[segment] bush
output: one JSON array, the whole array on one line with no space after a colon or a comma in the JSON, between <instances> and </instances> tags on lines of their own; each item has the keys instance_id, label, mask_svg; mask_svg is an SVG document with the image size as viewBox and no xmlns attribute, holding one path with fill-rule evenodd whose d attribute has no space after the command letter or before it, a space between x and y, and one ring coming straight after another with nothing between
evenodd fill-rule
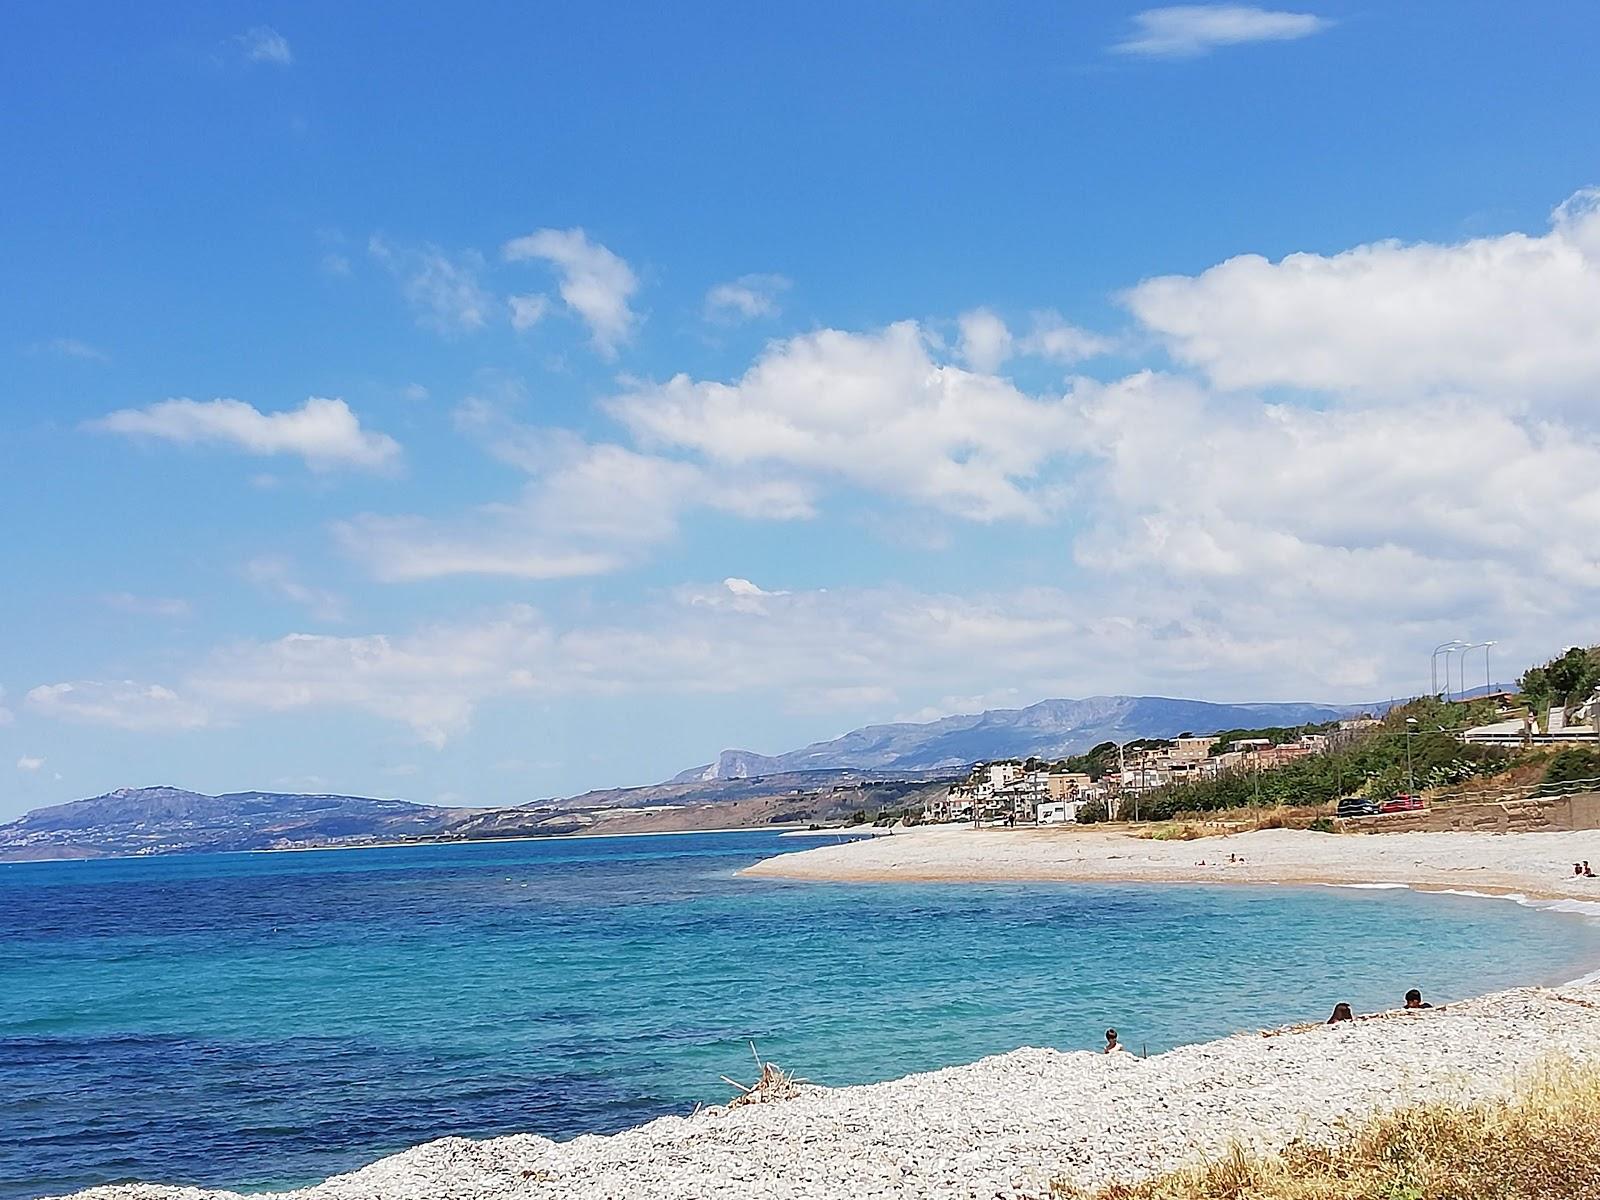
<instances>
[{"instance_id":1,"label":"bush","mask_svg":"<svg viewBox=\"0 0 1600 1200\"><path fill-rule=\"evenodd\" d=\"M1082 803L1078 808L1076 819L1078 823L1083 824L1097 823L1108 819L1108 810L1104 801L1098 798L1094 798Z\"/></svg>"},{"instance_id":2,"label":"bush","mask_svg":"<svg viewBox=\"0 0 1600 1200\"><path fill-rule=\"evenodd\" d=\"M1552 757L1544 775L1543 783L1554 784L1600 778L1600 750L1572 747L1561 751Z\"/></svg>"}]
</instances>

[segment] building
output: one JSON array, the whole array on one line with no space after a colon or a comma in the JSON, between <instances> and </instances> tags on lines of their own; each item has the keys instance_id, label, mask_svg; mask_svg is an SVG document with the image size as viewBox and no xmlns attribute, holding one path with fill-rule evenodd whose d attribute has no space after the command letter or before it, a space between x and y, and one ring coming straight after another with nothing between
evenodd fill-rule
<instances>
[{"instance_id":1,"label":"building","mask_svg":"<svg viewBox=\"0 0 1600 1200\"><path fill-rule=\"evenodd\" d=\"M1186 735L1174 739L1169 753L1174 762L1189 763L1206 760L1210 755L1212 748L1220 741L1216 735L1200 736Z\"/></svg>"}]
</instances>

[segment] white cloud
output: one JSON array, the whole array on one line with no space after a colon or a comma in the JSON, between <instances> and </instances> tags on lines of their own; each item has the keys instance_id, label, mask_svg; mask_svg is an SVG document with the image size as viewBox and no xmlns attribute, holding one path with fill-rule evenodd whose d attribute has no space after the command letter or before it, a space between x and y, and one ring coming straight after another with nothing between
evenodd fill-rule
<instances>
[{"instance_id":1,"label":"white cloud","mask_svg":"<svg viewBox=\"0 0 1600 1200\"><path fill-rule=\"evenodd\" d=\"M332 592L310 586L299 579L293 563L284 557L265 555L250 559L243 567L243 574L246 579L268 593L290 601L304 608L318 620L337 622L345 619L345 603L342 597Z\"/></svg>"},{"instance_id":2,"label":"white cloud","mask_svg":"<svg viewBox=\"0 0 1600 1200\"><path fill-rule=\"evenodd\" d=\"M13 723L15 718L13 712L2 703L0 703L0 727L4 727ZM0 688L0 701L4 701L5 693L4 688Z\"/></svg>"},{"instance_id":3,"label":"white cloud","mask_svg":"<svg viewBox=\"0 0 1600 1200\"><path fill-rule=\"evenodd\" d=\"M247 60L281 66L290 66L294 60L288 40L273 28L264 25L253 27L236 38Z\"/></svg>"},{"instance_id":4,"label":"white cloud","mask_svg":"<svg viewBox=\"0 0 1600 1200\"><path fill-rule=\"evenodd\" d=\"M989 309L979 308L962 314L958 320L960 333L959 352L964 362L973 370L985 373L993 373L1011 356L1013 343L1012 335L1003 320Z\"/></svg>"},{"instance_id":5,"label":"white cloud","mask_svg":"<svg viewBox=\"0 0 1600 1200\"><path fill-rule=\"evenodd\" d=\"M19 771L30 772L35 772L39 770L45 765L46 759L42 757L35 757L24 755L17 760L16 766Z\"/></svg>"},{"instance_id":6,"label":"white cloud","mask_svg":"<svg viewBox=\"0 0 1600 1200\"><path fill-rule=\"evenodd\" d=\"M1107 353L1114 347L1111 340L1073 325L1053 310L1034 313L1031 333L1018 341L1017 348L1021 353L1065 364L1072 364Z\"/></svg>"},{"instance_id":7,"label":"white cloud","mask_svg":"<svg viewBox=\"0 0 1600 1200\"><path fill-rule=\"evenodd\" d=\"M44 716L112 727L138 732L196 729L210 724L209 714L202 707L184 699L167 687L130 681L72 681L34 687L25 697L30 709Z\"/></svg>"},{"instance_id":8,"label":"white cloud","mask_svg":"<svg viewBox=\"0 0 1600 1200\"><path fill-rule=\"evenodd\" d=\"M127 592L116 592L103 597L105 605L115 610L135 615L157 617L169 619L183 619L193 614L192 604L182 598L142 596Z\"/></svg>"},{"instance_id":9,"label":"white cloud","mask_svg":"<svg viewBox=\"0 0 1600 1200\"><path fill-rule=\"evenodd\" d=\"M1330 21L1311 14L1268 10L1246 5L1216 4L1170 6L1143 11L1134 16L1134 33L1112 48L1121 53L1154 57L1183 58L1201 56L1219 47L1257 42L1293 40L1319 33L1332 26Z\"/></svg>"},{"instance_id":10,"label":"white cloud","mask_svg":"<svg viewBox=\"0 0 1600 1200\"><path fill-rule=\"evenodd\" d=\"M80 339L69 337L57 337L32 348L36 351L40 351L64 357L97 362L109 362L109 356L105 351Z\"/></svg>"},{"instance_id":11,"label":"white cloud","mask_svg":"<svg viewBox=\"0 0 1600 1200\"><path fill-rule=\"evenodd\" d=\"M184 398L166 400L142 409L123 409L88 424L89 429L128 436L153 438L191 445L221 445L259 456L286 454L300 456L312 469L325 470L340 466L379 470L396 467L402 454L399 444L387 435L363 430L355 414L342 399L311 397L298 409L266 414L245 402L226 398L202 402Z\"/></svg>"},{"instance_id":12,"label":"white cloud","mask_svg":"<svg viewBox=\"0 0 1600 1200\"><path fill-rule=\"evenodd\" d=\"M1240 389L1281 385L1391 397L1401 392L1472 393L1515 404L1551 397L1589 405L1600 384L1600 188L1580 192L1555 210L1550 231L1538 237L1515 233L1445 245L1376 242L1333 255L1293 254L1276 263L1254 255L1239 256L1197 275L1148 279L1125 294L1126 304L1148 328L1164 338L1174 358L1199 369L1219 388Z\"/></svg>"},{"instance_id":13,"label":"white cloud","mask_svg":"<svg viewBox=\"0 0 1600 1200\"><path fill-rule=\"evenodd\" d=\"M676 535L683 512L696 508L711 508L755 519L796 519L813 514L807 490L786 480L745 478L733 472L725 478L691 463L640 453L612 444L589 444L564 431L530 429L490 418L483 408L471 408L464 420L492 441L491 452L535 474L514 503L489 505L455 520L365 515L335 526L341 544L380 580L395 582L467 574L498 575L539 580L599 575L619 570Z\"/></svg>"},{"instance_id":14,"label":"white cloud","mask_svg":"<svg viewBox=\"0 0 1600 1200\"><path fill-rule=\"evenodd\" d=\"M508 263L538 259L550 263L560 275L559 292L565 304L587 324L595 348L608 358L614 357L619 346L630 339L638 319L629 304L638 287L638 280L628 263L603 245L590 241L581 227L566 230L546 229L506 242L501 253Z\"/></svg>"},{"instance_id":15,"label":"white cloud","mask_svg":"<svg viewBox=\"0 0 1600 1200\"><path fill-rule=\"evenodd\" d=\"M718 284L708 290L705 300L705 315L708 320L722 324L732 324L778 315L780 311L778 296L792 285L787 278L777 274L748 274L731 281Z\"/></svg>"},{"instance_id":16,"label":"white cloud","mask_svg":"<svg viewBox=\"0 0 1600 1200\"><path fill-rule=\"evenodd\" d=\"M537 324L547 315L549 307L549 299L542 295L511 295L507 300L512 327L519 332L524 332Z\"/></svg>"},{"instance_id":17,"label":"white cloud","mask_svg":"<svg viewBox=\"0 0 1600 1200\"><path fill-rule=\"evenodd\" d=\"M1027 396L1004 380L935 361L927 337L915 322L902 322L870 335L827 330L773 343L736 383L697 381L681 374L662 384L640 384L606 405L644 444L683 447L728 467L774 466L826 476L976 520L1039 519L1060 499L1040 477L1047 462L1070 444L1074 414L1058 399Z\"/></svg>"},{"instance_id":18,"label":"white cloud","mask_svg":"<svg viewBox=\"0 0 1600 1200\"><path fill-rule=\"evenodd\" d=\"M400 284L402 293L417 315L418 324L446 334L477 331L486 325L497 304L479 281L484 265L480 255L471 251L452 257L437 246L396 247L380 236L374 234L367 243L370 256L389 271Z\"/></svg>"}]
</instances>

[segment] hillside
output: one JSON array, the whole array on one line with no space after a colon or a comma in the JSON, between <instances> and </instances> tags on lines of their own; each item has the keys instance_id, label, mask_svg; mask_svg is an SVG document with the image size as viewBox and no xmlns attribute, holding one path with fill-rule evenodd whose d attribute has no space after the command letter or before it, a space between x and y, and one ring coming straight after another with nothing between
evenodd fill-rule
<instances>
[{"instance_id":1,"label":"hillside","mask_svg":"<svg viewBox=\"0 0 1600 1200\"><path fill-rule=\"evenodd\" d=\"M935 771L955 769L977 761L1030 756L1057 758L1079 753L1099 743L1143 737L1172 737L1184 732L1205 733L1231 728L1247 728L1325 722L1363 710L1358 706L1294 703L1223 704L1159 697L1110 696L1081 699L1048 699L1026 707L947 717L932 722L871 725L788 753L766 756L743 750L725 750L716 763L695 767L676 776L672 783L760 777L780 773L829 769Z\"/></svg>"},{"instance_id":2,"label":"hillside","mask_svg":"<svg viewBox=\"0 0 1600 1200\"><path fill-rule=\"evenodd\" d=\"M173 787L123 788L103 795L36 810L0 827L0 859L70 858L178 852L250 850L284 846L378 840L436 833L472 815L471 810L437 808L393 800L333 795L303 795L253 791L212 796Z\"/></svg>"}]
</instances>

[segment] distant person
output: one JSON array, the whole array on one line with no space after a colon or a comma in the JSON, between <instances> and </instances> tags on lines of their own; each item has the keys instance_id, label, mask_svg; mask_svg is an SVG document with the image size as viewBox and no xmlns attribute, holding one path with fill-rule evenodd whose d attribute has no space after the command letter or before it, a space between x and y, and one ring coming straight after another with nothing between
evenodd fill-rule
<instances>
[{"instance_id":1,"label":"distant person","mask_svg":"<svg viewBox=\"0 0 1600 1200\"><path fill-rule=\"evenodd\" d=\"M1584 867L1582 863L1573 863L1573 872L1575 877L1582 877L1584 874Z\"/></svg>"},{"instance_id":2,"label":"distant person","mask_svg":"<svg viewBox=\"0 0 1600 1200\"><path fill-rule=\"evenodd\" d=\"M1593 878L1595 877L1594 873L1590 867L1588 860L1584 860L1583 865L1583 876L1586 878Z\"/></svg>"},{"instance_id":3,"label":"distant person","mask_svg":"<svg viewBox=\"0 0 1600 1200\"><path fill-rule=\"evenodd\" d=\"M1434 1006L1423 1001L1421 993L1418 989L1412 988L1405 993L1404 1004L1405 1009L1429 1009Z\"/></svg>"},{"instance_id":4,"label":"distant person","mask_svg":"<svg viewBox=\"0 0 1600 1200\"><path fill-rule=\"evenodd\" d=\"M1106 1030L1106 1043L1103 1053L1107 1054L1120 1053L1126 1053L1126 1048L1120 1043L1116 1028L1110 1028Z\"/></svg>"},{"instance_id":5,"label":"distant person","mask_svg":"<svg viewBox=\"0 0 1600 1200\"><path fill-rule=\"evenodd\" d=\"M1330 1017L1326 1023L1332 1024L1354 1020L1353 1014L1349 1004L1344 1002L1336 1004Z\"/></svg>"}]
</instances>

